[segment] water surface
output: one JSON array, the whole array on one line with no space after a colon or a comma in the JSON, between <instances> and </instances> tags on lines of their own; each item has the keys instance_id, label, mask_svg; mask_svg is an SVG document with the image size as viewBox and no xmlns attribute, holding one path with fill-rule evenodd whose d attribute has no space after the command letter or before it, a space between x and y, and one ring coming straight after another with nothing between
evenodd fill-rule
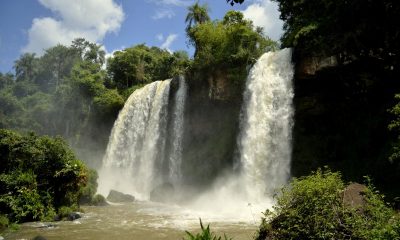
<instances>
[{"instance_id":1,"label":"water surface","mask_svg":"<svg viewBox=\"0 0 400 240\"><path fill-rule=\"evenodd\" d=\"M259 222L244 222L219 216L217 212L213 214L207 213L195 212L181 207L149 202L133 202L135 203L120 205L112 205L104 207L83 207L85 213L83 218L73 221L68 221L48 223L43 223L39 222L22 224L20 229L16 232L5 235L5 239L31 239L39 234L49 240L54 239L110 239L114 240L133 239L141 240L150 239L182 239L185 235L185 229L194 232L198 232L200 228L199 223L199 217L201 217L204 224L210 224L211 230L221 235L224 233L236 240L244 240L252 239ZM53 224L55 227L44 227L49 224Z\"/></svg>"}]
</instances>

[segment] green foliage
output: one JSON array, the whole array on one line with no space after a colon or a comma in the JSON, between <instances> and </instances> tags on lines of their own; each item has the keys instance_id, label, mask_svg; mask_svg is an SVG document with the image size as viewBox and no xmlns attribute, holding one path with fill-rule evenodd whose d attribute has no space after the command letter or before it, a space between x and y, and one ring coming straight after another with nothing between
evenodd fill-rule
<instances>
[{"instance_id":1,"label":"green foliage","mask_svg":"<svg viewBox=\"0 0 400 240\"><path fill-rule=\"evenodd\" d=\"M21 135L9 130L0 130L0 211L8 216L10 220L20 222L36 220L40 220L54 215L54 209L58 209L62 206L69 206L76 205L81 191L80 189L86 185L87 181L87 169L74 155L61 138L39 137L33 134L25 135Z\"/></svg>"},{"instance_id":2,"label":"green foliage","mask_svg":"<svg viewBox=\"0 0 400 240\"><path fill-rule=\"evenodd\" d=\"M195 235L187 231L186 232L187 236L188 237L183 239L190 240L231 240L231 238L228 238L224 233L224 237L218 236L211 232L209 225L206 226L208 227L204 227L202 222L200 218L200 220L201 232Z\"/></svg>"},{"instance_id":3,"label":"green foliage","mask_svg":"<svg viewBox=\"0 0 400 240\"><path fill-rule=\"evenodd\" d=\"M100 194L95 194L97 195L94 195L92 199L90 204L96 206L103 206L108 205L108 204L105 197L104 196Z\"/></svg>"},{"instance_id":4,"label":"green foliage","mask_svg":"<svg viewBox=\"0 0 400 240\"><path fill-rule=\"evenodd\" d=\"M200 4L197 2L196 3L188 7L188 13L184 22L188 24L187 28L186 26L186 31L189 32L191 28L195 25L204 23L210 21L210 18L208 14L209 10L207 5L206 4L202 5L198 5Z\"/></svg>"},{"instance_id":5,"label":"green foliage","mask_svg":"<svg viewBox=\"0 0 400 240\"><path fill-rule=\"evenodd\" d=\"M0 214L0 233L6 228L9 226L9 221L7 217L8 216L6 216L2 214Z\"/></svg>"},{"instance_id":6,"label":"green foliage","mask_svg":"<svg viewBox=\"0 0 400 240\"><path fill-rule=\"evenodd\" d=\"M247 67L251 65L266 51L277 47L277 44L268 38L264 37L261 32L255 30L251 21L245 20L243 14L237 11L228 11L222 21L208 21L190 28L187 32L189 38L189 42L196 48L192 70L196 72L205 72L211 76L217 71L224 71L231 81L241 85L246 78L247 72Z\"/></svg>"},{"instance_id":7,"label":"green foliage","mask_svg":"<svg viewBox=\"0 0 400 240\"><path fill-rule=\"evenodd\" d=\"M107 68L108 78L106 84L111 87L116 87L121 91L132 87L136 85L144 84L158 80L164 80L183 73L187 67L189 63L188 55L184 52L177 52L172 54L165 50L160 49L156 47L147 47L144 43L130 48L115 52L113 56L108 61Z\"/></svg>"},{"instance_id":8,"label":"green foliage","mask_svg":"<svg viewBox=\"0 0 400 240\"><path fill-rule=\"evenodd\" d=\"M309 176L298 178L294 178L289 185L283 188L273 212L267 210L261 224L257 239L396 239L400 237L399 224L399 215L386 205L381 194L380 196L370 184L364 192L364 201L362 205L358 207L353 207L343 201L342 196L345 186L339 173L335 173L328 170L325 171L319 170Z\"/></svg>"},{"instance_id":9,"label":"green foliage","mask_svg":"<svg viewBox=\"0 0 400 240\"><path fill-rule=\"evenodd\" d=\"M396 19L400 10L400 5L398 1L392 0L372 0L368 1L356 0L352 1L336 0L304 1L302 0L273 0L279 4L280 17L284 22L284 33L281 40L284 47L296 47L297 51L307 55L326 56L338 56L339 60L344 62L352 59L366 56L384 60L388 66L395 65L398 67L399 40L400 26Z\"/></svg>"},{"instance_id":10,"label":"green foliage","mask_svg":"<svg viewBox=\"0 0 400 240\"><path fill-rule=\"evenodd\" d=\"M400 131L400 102L399 102L389 110L393 115L396 118L388 125L389 129L397 132L398 134ZM399 162L398 166L400 169L400 161L399 161L400 157L400 135L398 135L397 144L393 146L393 151L390 157L390 160ZM395 95L395 97L396 100L400 100L400 94Z\"/></svg>"},{"instance_id":11,"label":"green foliage","mask_svg":"<svg viewBox=\"0 0 400 240\"><path fill-rule=\"evenodd\" d=\"M13 74L10 73L4 74L0 72L0 90L7 87L8 86L12 85L14 82L14 78Z\"/></svg>"},{"instance_id":12,"label":"green foliage","mask_svg":"<svg viewBox=\"0 0 400 240\"><path fill-rule=\"evenodd\" d=\"M98 175L96 171L92 169L90 169L88 173L88 178L87 185L79 190L81 191L80 196L79 203L82 204L92 205L97 206L107 205L106 200L103 195L97 194L96 195L98 185L97 183Z\"/></svg>"},{"instance_id":13,"label":"green foliage","mask_svg":"<svg viewBox=\"0 0 400 240\"><path fill-rule=\"evenodd\" d=\"M30 131L53 136L61 135L76 149L84 142L89 142L94 144L86 144L87 150L98 155L104 150L113 123L124 102L123 98L116 89L110 89L106 87L106 71L102 69L104 62L104 52L99 45L87 41L83 39L75 39L70 46L58 45L46 50L43 56L38 57L33 54L24 54L15 62L16 76L9 74L0 74L0 128L14 129L26 132ZM84 160L93 160L89 158Z\"/></svg>"}]
</instances>

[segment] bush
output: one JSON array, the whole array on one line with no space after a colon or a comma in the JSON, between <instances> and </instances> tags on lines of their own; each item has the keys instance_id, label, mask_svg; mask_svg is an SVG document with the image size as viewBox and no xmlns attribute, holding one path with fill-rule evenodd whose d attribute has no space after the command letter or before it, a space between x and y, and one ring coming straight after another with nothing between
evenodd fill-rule
<instances>
[{"instance_id":1,"label":"bush","mask_svg":"<svg viewBox=\"0 0 400 240\"><path fill-rule=\"evenodd\" d=\"M400 238L399 217L383 200L383 198L370 184L366 187L363 197L364 201L362 207L355 207L348 204L344 203L342 196L345 187L340 174L336 172L318 170L309 176L298 178L294 178L289 185L283 188L273 212L267 210L263 219L256 239L396 239Z\"/></svg>"},{"instance_id":2,"label":"bush","mask_svg":"<svg viewBox=\"0 0 400 240\"><path fill-rule=\"evenodd\" d=\"M0 130L0 212L7 215L10 220L14 222L20 222L45 219L50 218L55 215L55 210L59 210L61 206L70 206L77 205L79 196L81 192L81 188L85 186L87 182L87 170L83 163L76 159L74 155L63 140L59 138L51 138L46 136L40 137L33 134L21 135L15 132L8 130Z\"/></svg>"},{"instance_id":3,"label":"bush","mask_svg":"<svg viewBox=\"0 0 400 240\"><path fill-rule=\"evenodd\" d=\"M98 175L96 171L92 169L90 169L88 175L88 181L87 185L83 188L81 190L81 195L79 201L80 204L84 204L98 206L102 206L107 205L107 203L105 197L99 194L96 194L98 185L97 183Z\"/></svg>"}]
</instances>

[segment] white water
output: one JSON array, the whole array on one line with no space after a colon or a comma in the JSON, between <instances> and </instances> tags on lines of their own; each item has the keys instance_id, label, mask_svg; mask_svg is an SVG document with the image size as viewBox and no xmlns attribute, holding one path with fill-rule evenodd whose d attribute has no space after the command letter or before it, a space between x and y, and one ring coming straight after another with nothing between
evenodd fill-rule
<instances>
[{"instance_id":1,"label":"white water","mask_svg":"<svg viewBox=\"0 0 400 240\"><path fill-rule=\"evenodd\" d=\"M172 147L170 155L169 164L169 175L170 181L174 186L178 186L181 182L182 176L181 170L182 158L182 145L184 126L184 113L187 91L187 86L184 77L179 77L179 88L175 96L175 102L173 114L173 123L172 130L173 128L172 137Z\"/></svg>"},{"instance_id":2,"label":"white water","mask_svg":"<svg viewBox=\"0 0 400 240\"><path fill-rule=\"evenodd\" d=\"M238 141L242 171L241 181L245 186L246 195L254 201L261 200L266 196L271 198L276 190L284 185L287 181L290 175L291 147L293 116L294 111L292 106L293 92L293 86L292 82L293 74L293 67L291 61L291 49L284 49L280 51L265 53L252 68L247 80L241 119L240 126L241 131Z\"/></svg>"},{"instance_id":3,"label":"white water","mask_svg":"<svg viewBox=\"0 0 400 240\"><path fill-rule=\"evenodd\" d=\"M171 80L153 82L134 92L129 98L120 113L114 125L103 161L103 166L99 173L99 192L107 196L109 190L112 189L132 194L139 199L148 199L150 191L162 181L161 176L158 172L161 164L160 159L164 154L165 134L167 123L169 90Z\"/></svg>"},{"instance_id":4,"label":"white water","mask_svg":"<svg viewBox=\"0 0 400 240\"><path fill-rule=\"evenodd\" d=\"M280 51L265 53L252 68L247 80L240 122L240 134L238 138L238 148L240 155L240 171L235 173L221 173L215 183L191 202L186 203L186 207L203 218L219 216L226 221L240 221L255 222L259 220L261 213L272 206L274 191L286 183L290 174L291 136L293 109L292 105L293 91L292 81L293 73L293 67L291 63L291 49L285 49ZM121 111L113 128L106 154L103 161L103 168L100 172L99 185L99 192L106 196L109 190L113 189L132 194L139 199L148 200L150 191L167 179L174 184L175 189L179 191L182 177L181 166L183 161L182 156L182 147L184 124L184 113L187 90L185 80L181 77L178 91L174 99L173 113L168 113L169 87L171 81L155 82L150 84L132 94ZM168 138L171 142L166 145L167 133L168 114L172 117L171 125L172 129ZM164 161L167 161L168 175L164 177L163 172ZM165 146L169 146L169 158L165 159Z\"/></svg>"},{"instance_id":5,"label":"white water","mask_svg":"<svg viewBox=\"0 0 400 240\"><path fill-rule=\"evenodd\" d=\"M216 212L229 220L233 219L257 223L261 217L261 213L274 204L273 194L286 183L290 174L291 146L291 133L293 122L293 109L292 105L293 91L292 81L293 73L293 67L291 61L291 49L285 49L280 51L265 53L257 62L250 71L246 84L240 122L240 133L238 137L239 163L240 173L222 175L209 190L205 192L190 206L194 209L211 212Z\"/></svg>"}]
</instances>

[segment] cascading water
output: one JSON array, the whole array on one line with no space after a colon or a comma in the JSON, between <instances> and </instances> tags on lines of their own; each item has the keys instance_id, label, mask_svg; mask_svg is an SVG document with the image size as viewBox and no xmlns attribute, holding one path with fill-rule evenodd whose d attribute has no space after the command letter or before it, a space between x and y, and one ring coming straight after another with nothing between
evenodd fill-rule
<instances>
[{"instance_id":1,"label":"cascading water","mask_svg":"<svg viewBox=\"0 0 400 240\"><path fill-rule=\"evenodd\" d=\"M151 190L162 181L160 173L161 169L161 159L164 154L166 129L167 125L168 97L169 99L170 80L153 82L134 92L129 98L120 113L114 125L103 161L103 166L100 172L99 185L99 193L107 194L110 189L114 189L133 194L139 198L147 199Z\"/></svg>"},{"instance_id":2,"label":"cascading water","mask_svg":"<svg viewBox=\"0 0 400 240\"><path fill-rule=\"evenodd\" d=\"M246 83L240 121L240 132L237 143L239 155L239 171L231 172L221 169L220 176L208 190L198 194L199 190L193 189L197 196L187 206L193 210L205 212L218 212L219 215L231 218L253 220L253 214L242 210L250 203L255 212L260 212L271 206L274 191L286 183L290 173L291 143L291 134L293 111L292 103L293 93L292 79L293 75L293 67L291 61L291 49L286 49L276 52L269 52L263 55L252 68ZM114 189L131 194L140 199L148 200L151 191L165 183L172 183L176 194L191 192L190 186L182 184L183 175L181 170L183 161L182 156L182 147L184 127L184 114L187 91L185 80L182 76L179 80L179 88L172 99L169 95L171 80L161 81L152 83L134 92L129 98L115 123L103 162L103 168L100 172L99 185L99 192L106 195L110 189ZM173 105L168 107L169 101L173 99ZM184 174L192 174L186 168ZM197 167L193 167L191 171L196 171ZM180 199L175 195L173 199ZM208 204L212 200L212 205Z\"/></svg>"},{"instance_id":3,"label":"cascading water","mask_svg":"<svg viewBox=\"0 0 400 240\"><path fill-rule=\"evenodd\" d=\"M173 114L173 123L172 130L173 128L172 137L172 147L169 160L169 176L170 180L175 186L179 185L182 177L181 171L182 157L182 145L184 126L184 114L185 104L187 92L187 88L184 77L179 77L179 88L175 96L175 102Z\"/></svg>"},{"instance_id":4,"label":"cascading water","mask_svg":"<svg viewBox=\"0 0 400 240\"><path fill-rule=\"evenodd\" d=\"M174 97L174 104L172 108L172 114L168 112L170 85L171 80L153 82L134 92L129 98L120 113L114 125L103 161L103 165L100 171L99 186L99 192L107 195L109 190L113 189L124 192L133 194L140 199L148 199L151 191L156 187L165 182L171 182L176 186L180 184L181 174L183 125L184 121L184 112L187 89L184 77L179 77L179 88ZM172 117L171 126L171 132L167 131L169 113ZM167 139L172 142L166 145ZM165 161L168 169L164 169ZM172 136L167 136L169 132ZM170 149L166 150L167 145ZM165 158L169 155L169 159Z\"/></svg>"},{"instance_id":5,"label":"cascading water","mask_svg":"<svg viewBox=\"0 0 400 240\"><path fill-rule=\"evenodd\" d=\"M291 61L291 49L284 49L280 51L265 53L252 68L248 77L244 94L244 101L240 125L240 134L238 139L238 143L240 155L241 173L241 180L245 187L248 197L255 200L263 195L271 197L274 191L286 183L290 174L291 148L291 133L293 122L293 111L292 101L294 93L292 84L293 68Z\"/></svg>"},{"instance_id":6,"label":"cascading water","mask_svg":"<svg viewBox=\"0 0 400 240\"><path fill-rule=\"evenodd\" d=\"M239 171L221 176L210 190L201 195L193 204L193 208L203 211L216 212L221 215L225 215L227 219L239 219L245 221L254 221L262 216L256 215L273 206L273 195L275 190L281 187L287 182L290 172L291 148L291 131L293 123L293 114L292 99L294 94L292 83L293 71L290 48L279 51L265 53L252 68L247 79L240 119L240 131L237 141L239 160Z\"/></svg>"}]
</instances>

